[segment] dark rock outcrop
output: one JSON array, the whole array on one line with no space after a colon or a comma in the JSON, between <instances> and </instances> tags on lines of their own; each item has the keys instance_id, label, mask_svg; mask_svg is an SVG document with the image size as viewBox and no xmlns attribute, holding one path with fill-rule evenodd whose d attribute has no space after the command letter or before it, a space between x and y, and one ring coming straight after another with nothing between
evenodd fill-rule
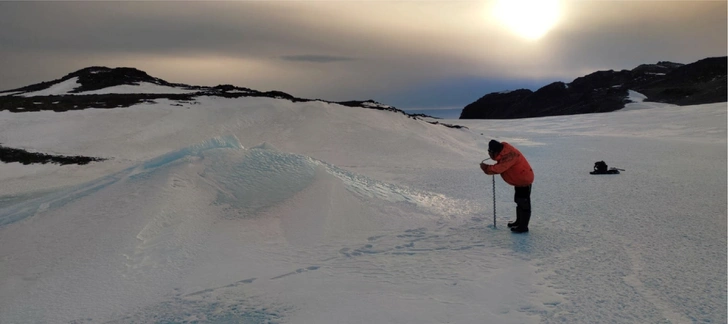
<instances>
[{"instance_id":1,"label":"dark rock outcrop","mask_svg":"<svg viewBox=\"0 0 728 324\"><path fill-rule=\"evenodd\" d=\"M659 79L649 83L636 86L632 89L647 96L647 101L661 102L679 105L693 105L728 101L727 77L728 61L726 57L709 58L676 68Z\"/></svg>"},{"instance_id":2,"label":"dark rock outcrop","mask_svg":"<svg viewBox=\"0 0 728 324\"><path fill-rule=\"evenodd\" d=\"M643 64L632 70L612 71L599 71L577 78L570 83L554 82L535 91L521 89L509 92L490 93L465 107L459 119L504 119L607 112L622 109L628 102L628 90L636 91L645 95L648 101L660 102L681 105L693 105L728 101L728 92L726 88L726 67L727 57L718 57L705 59L687 65L669 62L659 62L655 64Z\"/></svg>"},{"instance_id":3,"label":"dark rock outcrop","mask_svg":"<svg viewBox=\"0 0 728 324\"><path fill-rule=\"evenodd\" d=\"M106 159L92 157L76 156L52 155L34 152L29 152L25 150L5 147L0 144L0 162L10 163L17 162L21 163L25 165L32 164L44 164L51 163L63 165L74 164L83 165L95 161L103 161Z\"/></svg>"}]
</instances>

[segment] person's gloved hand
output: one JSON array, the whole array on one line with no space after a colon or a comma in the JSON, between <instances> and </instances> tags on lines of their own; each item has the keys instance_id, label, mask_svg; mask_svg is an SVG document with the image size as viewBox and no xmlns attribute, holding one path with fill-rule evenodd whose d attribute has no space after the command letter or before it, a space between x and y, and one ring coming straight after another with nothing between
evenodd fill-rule
<instances>
[{"instance_id":1,"label":"person's gloved hand","mask_svg":"<svg viewBox=\"0 0 728 324\"><path fill-rule=\"evenodd\" d=\"M489 165L488 165L484 163L480 163L480 167L482 171L488 175L491 175L494 174L489 171Z\"/></svg>"}]
</instances>

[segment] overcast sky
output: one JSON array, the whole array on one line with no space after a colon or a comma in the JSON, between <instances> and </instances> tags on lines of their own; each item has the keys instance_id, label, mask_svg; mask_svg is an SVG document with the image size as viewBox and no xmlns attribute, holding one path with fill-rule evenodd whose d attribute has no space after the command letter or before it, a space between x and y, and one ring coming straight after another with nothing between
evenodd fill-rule
<instances>
[{"instance_id":1,"label":"overcast sky","mask_svg":"<svg viewBox=\"0 0 728 324\"><path fill-rule=\"evenodd\" d=\"M291 1L191 2L0 2L0 91L56 79L87 66L134 67L170 82L204 85L231 84L263 91L280 90L298 97L334 100L360 100L371 99L403 109L455 107L461 108L490 92L523 88L536 89L554 81L570 82L575 78L599 70L631 69L641 64L662 61L689 63L708 57L727 55L727 1L541 1L536 4L518 3L516 13L508 13L508 6L496 1Z\"/></svg>"}]
</instances>

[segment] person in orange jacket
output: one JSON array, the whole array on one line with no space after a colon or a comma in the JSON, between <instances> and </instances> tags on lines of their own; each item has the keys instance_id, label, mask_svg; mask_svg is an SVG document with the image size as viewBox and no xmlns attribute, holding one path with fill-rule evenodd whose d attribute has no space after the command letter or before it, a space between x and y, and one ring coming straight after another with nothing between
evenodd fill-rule
<instances>
[{"instance_id":1,"label":"person in orange jacket","mask_svg":"<svg viewBox=\"0 0 728 324\"><path fill-rule=\"evenodd\" d=\"M480 164L482 171L489 175L500 174L505 182L515 187L515 191L514 200L517 205L516 209L517 213L516 221L507 223L510 228L512 232L521 233L528 232L528 226L531 215L531 209L530 196L532 184L534 180L534 174L530 165L521 152L511 145L506 142L499 142L492 139L489 143L488 153L491 159L497 162L494 165Z\"/></svg>"}]
</instances>

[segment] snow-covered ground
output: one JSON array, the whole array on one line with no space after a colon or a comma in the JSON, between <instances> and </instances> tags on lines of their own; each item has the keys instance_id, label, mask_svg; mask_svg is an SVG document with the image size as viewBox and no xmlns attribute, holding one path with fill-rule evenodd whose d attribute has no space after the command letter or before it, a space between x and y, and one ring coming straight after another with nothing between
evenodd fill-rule
<instances>
[{"instance_id":1,"label":"snow-covered ground","mask_svg":"<svg viewBox=\"0 0 728 324\"><path fill-rule=\"evenodd\" d=\"M470 129L451 129L394 113L318 102L295 103L279 99L201 97L180 107L166 100L119 109L88 109L83 111L18 113L0 112L0 142L5 146L52 154L104 157L110 160L79 166L0 164L0 323L168 323L172 322L257 323L726 323L726 162L726 103L684 107L638 102L614 113L511 120L449 120ZM536 175L532 196L533 214L529 234L513 234L503 225L516 214L512 188L496 178L497 225L494 229L492 179L478 168L492 137L516 145L530 161ZM589 175L595 161L627 170L618 175Z\"/></svg>"},{"instance_id":2,"label":"snow-covered ground","mask_svg":"<svg viewBox=\"0 0 728 324\"><path fill-rule=\"evenodd\" d=\"M96 90L80 92L79 95L104 94L114 93L119 94L146 93L178 94L191 93L197 92L199 90L193 90L155 84L147 82L140 82L135 85L122 85Z\"/></svg>"},{"instance_id":3,"label":"snow-covered ground","mask_svg":"<svg viewBox=\"0 0 728 324\"><path fill-rule=\"evenodd\" d=\"M177 87L160 85L147 82L140 82L135 85L122 85L104 88L102 89L75 93L71 92L82 86L78 81L78 77L74 77L67 80L60 82L42 90L24 93L12 92L5 93L0 95L18 95L24 97L46 96L53 95L82 95L105 94L121 94L144 93L178 94L191 93L197 92L198 90L185 89Z\"/></svg>"}]
</instances>

